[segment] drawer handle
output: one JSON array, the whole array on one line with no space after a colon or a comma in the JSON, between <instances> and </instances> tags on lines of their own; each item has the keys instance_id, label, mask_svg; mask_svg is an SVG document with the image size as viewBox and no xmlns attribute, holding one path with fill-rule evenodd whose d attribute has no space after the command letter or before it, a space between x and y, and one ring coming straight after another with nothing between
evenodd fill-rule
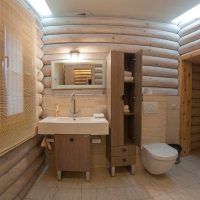
<instances>
[{"instance_id":1,"label":"drawer handle","mask_svg":"<svg viewBox=\"0 0 200 200\"><path fill-rule=\"evenodd\" d=\"M123 162L127 162L127 159L125 158L122 159Z\"/></svg>"},{"instance_id":2,"label":"drawer handle","mask_svg":"<svg viewBox=\"0 0 200 200\"><path fill-rule=\"evenodd\" d=\"M69 140L70 142L74 142L74 138L70 138Z\"/></svg>"},{"instance_id":3,"label":"drawer handle","mask_svg":"<svg viewBox=\"0 0 200 200\"><path fill-rule=\"evenodd\" d=\"M126 152L128 150L126 148L122 148L122 152Z\"/></svg>"}]
</instances>

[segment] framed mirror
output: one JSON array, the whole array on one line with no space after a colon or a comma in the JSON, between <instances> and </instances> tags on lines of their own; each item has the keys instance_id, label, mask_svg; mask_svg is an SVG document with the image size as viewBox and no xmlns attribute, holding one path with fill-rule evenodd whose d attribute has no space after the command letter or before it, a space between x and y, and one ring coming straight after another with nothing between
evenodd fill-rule
<instances>
[{"instance_id":1,"label":"framed mirror","mask_svg":"<svg viewBox=\"0 0 200 200\"><path fill-rule=\"evenodd\" d=\"M73 62L75 61L65 60L57 60L51 62L52 78L52 89L71 89L98 88L105 88L105 81L106 61L104 60L84 60Z\"/></svg>"}]
</instances>

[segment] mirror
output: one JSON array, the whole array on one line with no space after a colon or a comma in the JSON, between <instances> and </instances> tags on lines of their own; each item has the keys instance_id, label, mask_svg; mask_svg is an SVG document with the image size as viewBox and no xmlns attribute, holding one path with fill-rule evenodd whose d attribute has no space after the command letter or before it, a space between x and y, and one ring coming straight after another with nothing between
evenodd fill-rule
<instances>
[{"instance_id":1,"label":"mirror","mask_svg":"<svg viewBox=\"0 0 200 200\"><path fill-rule=\"evenodd\" d=\"M85 60L74 62L75 61L65 60L58 60L56 61L52 61L51 65L52 75L52 89L73 89L94 88L105 88L105 75L106 61L104 60Z\"/></svg>"}]
</instances>

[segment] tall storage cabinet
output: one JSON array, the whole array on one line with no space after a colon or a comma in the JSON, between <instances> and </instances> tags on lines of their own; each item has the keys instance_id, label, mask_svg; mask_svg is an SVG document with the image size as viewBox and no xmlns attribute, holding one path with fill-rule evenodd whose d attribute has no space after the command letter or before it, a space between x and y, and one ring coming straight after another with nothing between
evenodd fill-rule
<instances>
[{"instance_id":1,"label":"tall storage cabinet","mask_svg":"<svg viewBox=\"0 0 200 200\"><path fill-rule=\"evenodd\" d=\"M134 165L136 162L136 145L140 146L141 140L141 115L142 93L142 52L140 51L136 53L128 53L115 51L111 51L107 58L107 101L108 109L107 116L109 121L110 127L110 133L107 139L107 157L110 163L111 171L111 175L114 176L115 174L115 168L119 166L130 166L131 173L134 173ZM124 75L128 75L128 77Z\"/></svg>"}]
</instances>

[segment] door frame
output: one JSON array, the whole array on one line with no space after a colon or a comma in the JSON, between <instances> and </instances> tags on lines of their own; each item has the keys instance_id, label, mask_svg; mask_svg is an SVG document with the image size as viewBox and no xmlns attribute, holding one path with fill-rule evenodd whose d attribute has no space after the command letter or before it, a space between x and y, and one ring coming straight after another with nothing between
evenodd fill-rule
<instances>
[{"instance_id":1,"label":"door frame","mask_svg":"<svg viewBox=\"0 0 200 200\"><path fill-rule=\"evenodd\" d=\"M190 154L191 148L191 124L192 118L191 114L192 110L192 70L193 62L194 64L199 57L200 60L200 50L197 50L192 52L182 55L179 60L179 85L180 105L180 144L182 148L182 155L186 155Z\"/></svg>"}]
</instances>

